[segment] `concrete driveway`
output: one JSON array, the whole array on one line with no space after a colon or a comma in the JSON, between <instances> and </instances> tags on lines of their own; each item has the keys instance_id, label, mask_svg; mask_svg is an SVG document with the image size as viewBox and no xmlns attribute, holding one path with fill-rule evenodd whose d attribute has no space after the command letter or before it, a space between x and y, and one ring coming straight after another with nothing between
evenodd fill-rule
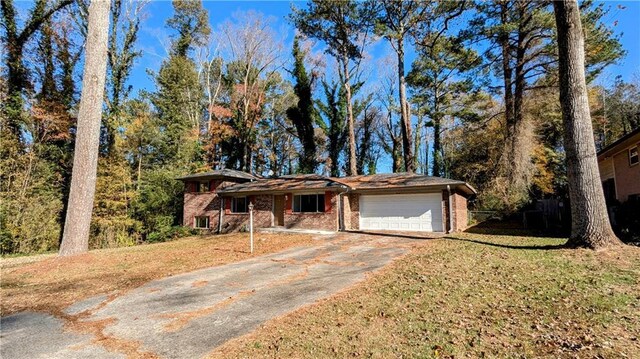
<instances>
[{"instance_id":1,"label":"concrete driveway","mask_svg":"<svg viewBox=\"0 0 640 359\"><path fill-rule=\"evenodd\" d=\"M196 271L150 282L121 296L104 295L76 303L57 316L26 312L15 314L1 319L0 340L0 356L4 359L19 358L124 358L128 356L172 358L200 358L228 340L250 332L266 321L322 299L363 280L366 275L379 269L405 253L407 249L416 239L386 235L338 234L322 239L322 245L309 248L297 248L236 263Z\"/></svg>"}]
</instances>

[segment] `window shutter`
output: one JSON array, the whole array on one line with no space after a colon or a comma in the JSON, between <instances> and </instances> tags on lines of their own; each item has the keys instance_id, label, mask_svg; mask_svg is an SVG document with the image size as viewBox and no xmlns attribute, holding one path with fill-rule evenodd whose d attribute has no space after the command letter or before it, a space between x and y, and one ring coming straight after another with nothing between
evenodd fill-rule
<instances>
[{"instance_id":1,"label":"window shutter","mask_svg":"<svg viewBox=\"0 0 640 359\"><path fill-rule=\"evenodd\" d=\"M212 192L215 190L216 185L216 181L214 180L210 180L209 185L209 191Z\"/></svg>"},{"instance_id":2,"label":"window shutter","mask_svg":"<svg viewBox=\"0 0 640 359\"><path fill-rule=\"evenodd\" d=\"M292 213L292 209L293 195L292 193L287 193L286 196L285 212L286 214L290 214Z\"/></svg>"},{"instance_id":3,"label":"window shutter","mask_svg":"<svg viewBox=\"0 0 640 359\"><path fill-rule=\"evenodd\" d=\"M231 212L231 197L226 197L225 196L224 201L225 214L230 214Z\"/></svg>"},{"instance_id":4,"label":"window shutter","mask_svg":"<svg viewBox=\"0 0 640 359\"><path fill-rule=\"evenodd\" d=\"M195 182L188 182L187 185L187 192L195 192L197 191L196 184Z\"/></svg>"},{"instance_id":5,"label":"window shutter","mask_svg":"<svg viewBox=\"0 0 640 359\"><path fill-rule=\"evenodd\" d=\"M324 197L324 211L327 212L331 212L332 210L331 202L333 194L333 192L331 191L326 191Z\"/></svg>"}]
</instances>

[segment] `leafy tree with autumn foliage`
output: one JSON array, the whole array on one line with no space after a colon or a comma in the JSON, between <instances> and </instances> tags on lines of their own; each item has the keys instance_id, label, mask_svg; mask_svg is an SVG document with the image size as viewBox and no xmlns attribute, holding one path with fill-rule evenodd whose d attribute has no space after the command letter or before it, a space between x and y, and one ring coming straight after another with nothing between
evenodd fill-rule
<instances>
[{"instance_id":1,"label":"leafy tree with autumn foliage","mask_svg":"<svg viewBox=\"0 0 640 359\"><path fill-rule=\"evenodd\" d=\"M6 122L5 126L7 131L4 135L10 135L17 139L21 137L21 126L24 119L24 97L25 91L31 88L28 69L25 65L24 60L26 45L36 34L43 24L49 20L56 13L72 4L72 0L49 1L45 0L36 1L30 11L29 18L20 29L18 24L17 11L12 0L3 0L0 4L0 12L2 16L4 32L3 43L7 52L7 70L6 87L7 95L5 99L2 114Z\"/></svg>"},{"instance_id":2,"label":"leafy tree with autumn foliage","mask_svg":"<svg viewBox=\"0 0 640 359\"><path fill-rule=\"evenodd\" d=\"M537 88L557 86L557 78L554 74L558 64L558 57L555 44L556 33L550 1L515 1L479 2L474 4L474 15L468 27L462 30L462 35L474 42L489 42L487 48L483 54L486 69L494 72L501 82L499 86L490 86L491 89L501 92L505 106L504 113L505 122L503 138L505 147L503 153L501 165L495 188L503 188L504 207L511 213L528 201L533 168L531 160L531 154L535 146L531 145L534 138L534 126L525 115L525 98L527 93ZM590 31L589 40L585 43L587 78L591 78L624 55L619 39L612 31L602 24L602 19L607 13L606 4L595 4L588 0L582 4L584 28Z\"/></svg>"},{"instance_id":3,"label":"leafy tree with autumn foliage","mask_svg":"<svg viewBox=\"0 0 640 359\"><path fill-rule=\"evenodd\" d=\"M270 26L270 20L263 17L254 12L236 14L234 21L228 21L222 25L221 31L226 41L226 49L229 59L226 64L224 79L225 87L227 91L225 105L230 112L229 124L234 134L223 145L223 151L226 156L227 167L240 170L253 171L257 152L257 126L264 114L265 107L268 94L281 79L277 71L283 62L281 58L283 48L277 40L276 34Z\"/></svg>"},{"instance_id":4,"label":"leafy tree with autumn foliage","mask_svg":"<svg viewBox=\"0 0 640 359\"><path fill-rule=\"evenodd\" d=\"M27 38L13 39L10 33L3 41L34 41L33 52L21 50L20 56L22 60L37 56L43 61L29 63L33 64L30 68L14 69L24 76L22 85L9 87L7 82L10 76L0 78L1 103L5 104L0 119L0 219L3 227L0 240L0 252L35 252L56 249L62 235L62 226L69 183L75 119L71 114L77 99L73 73L80 48L72 39L73 25L65 5L43 18L32 19L33 33ZM28 111L23 108L21 113L8 113L18 109L10 107L19 103L10 101L11 93L21 98L19 102L24 105L24 93L30 94L26 100ZM12 21L10 12L13 7L12 2L2 2L5 25L10 25ZM36 4L41 8L32 10L33 14L54 9L43 2ZM12 126L18 124L22 137L11 134ZM23 34L30 32L25 28Z\"/></svg>"}]
</instances>

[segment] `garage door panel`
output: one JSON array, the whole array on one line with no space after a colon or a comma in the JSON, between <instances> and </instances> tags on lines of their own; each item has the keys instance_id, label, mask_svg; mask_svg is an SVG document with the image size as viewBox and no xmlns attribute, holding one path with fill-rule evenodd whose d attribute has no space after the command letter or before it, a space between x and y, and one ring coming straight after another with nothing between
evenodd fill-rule
<instances>
[{"instance_id":1,"label":"garage door panel","mask_svg":"<svg viewBox=\"0 0 640 359\"><path fill-rule=\"evenodd\" d=\"M429 193L431 194L376 195L362 195L360 198L360 229L383 229L409 231L442 231L442 221L441 194L437 193Z\"/></svg>"}]
</instances>

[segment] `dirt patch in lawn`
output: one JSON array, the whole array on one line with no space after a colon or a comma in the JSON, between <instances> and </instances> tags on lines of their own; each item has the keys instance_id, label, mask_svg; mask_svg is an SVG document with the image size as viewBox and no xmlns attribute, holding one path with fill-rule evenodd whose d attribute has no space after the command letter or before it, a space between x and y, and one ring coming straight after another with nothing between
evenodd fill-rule
<instances>
[{"instance_id":1,"label":"dirt patch in lawn","mask_svg":"<svg viewBox=\"0 0 640 359\"><path fill-rule=\"evenodd\" d=\"M33 263L2 265L0 288L1 303L0 308L2 316L26 310L43 311L55 314L76 301L97 295L117 291L118 294L141 285L151 280L203 268L225 264L251 258L249 251L248 234L237 233L233 234L214 236L192 237L170 242L123 248L92 251L86 254L64 258L47 258ZM255 236L254 256L277 252L290 247L318 245L322 242L313 240L315 236L306 234L260 233Z\"/></svg>"},{"instance_id":2,"label":"dirt patch in lawn","mask_svg":"<svg viewBox=\"0 0 640 359\"><path fill-rule=\"evenodd\" d=\"M307 307L266 324L253 333L227 343L212 353L211 357L309 357L589 357L640 357L640 248L626 246L602 252L562 249L563 239L462 233L452 237L427 241L414 247L410 254L352 289L314 306Z\"/></svg>"}]
</instances>

